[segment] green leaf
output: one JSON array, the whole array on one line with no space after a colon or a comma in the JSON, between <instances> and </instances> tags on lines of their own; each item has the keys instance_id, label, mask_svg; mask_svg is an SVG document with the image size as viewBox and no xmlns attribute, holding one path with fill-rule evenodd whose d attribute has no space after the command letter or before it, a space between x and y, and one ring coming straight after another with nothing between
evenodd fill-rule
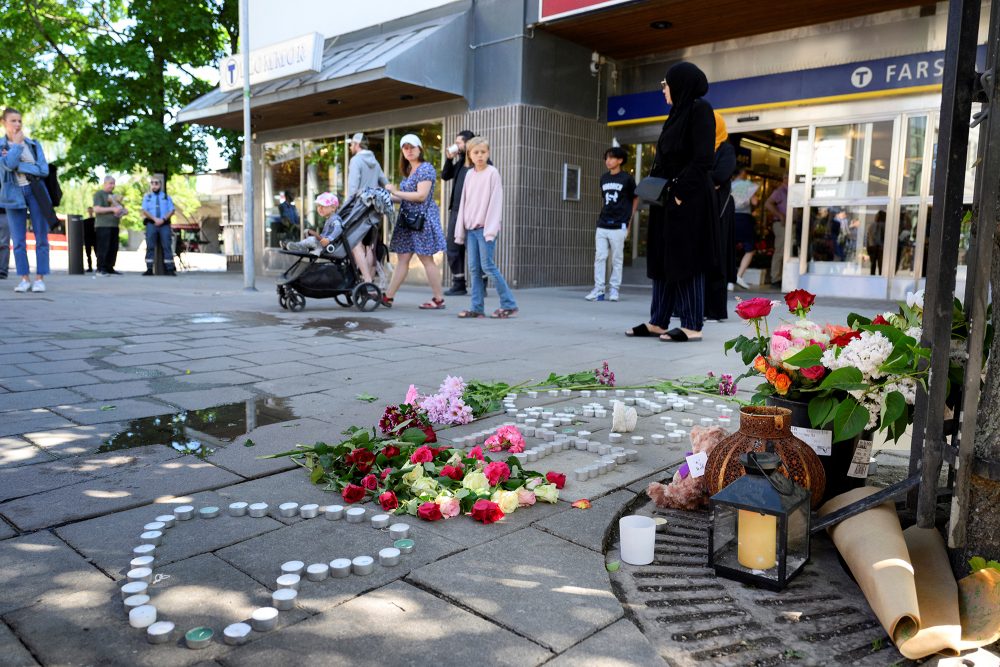
<instances>
[{"instance_id":1,"label":"green leaf","mask_svg":"<svg viewBox=\"0 0 1000 667\"><path fill-rule=\"evenodd\" d=\"M369 394L365 392L366 393L361 393L356 395L356 400L367 402L373 402L379 399L378 398Z\"/></svg>"},{"instance_id":2,"label":"green leaf","mask_svg":"<svg viewBox=\"0 0 1000 667\"><path fill-rule=\"evenodd\" d=\"M832 419L835 411L839 404L838 400L830 396L818 396L809 401L808 408L808 412L811 424L813 428L822 428Z\"/></svg>"},{"instance_id":3,"label":"green leaf","mask_svg":"<svg viewBox=\"0 0 1000 667\"><path fill-rule=\"evenodd\" d=\"M616 572L620 570L621 565L620 561L614 561L606 564L606 568L608 572L612 573Z\"/></svg>"},{"instance_id":4,"label":"green leaf","mask_svg":"<svg viewBox=\"0 0 1000 667\"><path fill-rule=\"evenodd\" d=\"M844 367L833 371L825 378L819 386L820 390L839 390L846 391L867 389L868 385L862 382L863 376L860 370L854 367Z\"/></svg>"},{"instance_id":5,"label":"green leaf","mask_svg":"<svg viewBox=\"0 0 1000 667\"><path fill-rule=\"evenodd\" d=\"M906 404L905 399L901 393L897 391L893 391L885 396L882 418L882 424L889 424L898 420L906 411Z\"/></svg>"},{"instance_id":6,"label":"green leaf","mask_svg":"<svg viewBox=\"0 0 1000 667\"><path fill-rule=\"evenodd\" d=\"M867 409L862 406L852 397L847 397L837 408L834 419L834 441L839 442L850 440L863 431L868 422L870 415Z\"/></svg>"},{"instance_id":7,"label":"green leaf","mask_svg":"<svg viewBox=\"0 0 1000 667\"><path fill-rule=\"evenodd\" d=\"M317 442L313 447L313 450L316 454L321 455L328 453L330 449L329 445L321 442Z\"/></svg>"},{"instance_id":8,"label":"green leaf","mask_svg":"<svg viewBox=\"0 0 1000 667\"><path fill-rule=\"evenodd\" d=\"M870 325L871 321L870 319L859 314L851 312L847 317L847 325L856 329L862 326Z\"/></svg>"},{"instance_id":9,"label":"green leaf","mask_svg":"<svg viewBox=\"0 0 1000 667\"><path fill-rule=\"evenodd\" d=\"M987 563L986 559L980 556L976 556L969 559L968 563L970 567L972 574L987 567Z\"/></svg>"},{"instance_id":10,"label":"green leaf","mask_svg":"<svg viewBox=\"0 0 1000 667\"><path fill-rule=\"evenodd\" d=\"M986 567L990 569L994 569L1000 571L1000 561L992 560L991 560L987 562Z\"/></svg>"},{"instance_id":11,"label":"green leaf","mask_svg":"<svg viewBox=\"0 0 1000 667\"><path fill-rule=\"evenodd\" d=\"M419 446L423 445L427 438L426 432L418 428L412 427L404 430L400 437L401 440L419 447Z\"/></svg>"},{"instance_id":12,"label":"green leaf","mask_svg":"<svg viewBox=\"0 0 1000 667\"><path fill-rule=\"evenodd\" d=\"M325 474L325 470L322 466L316 465L312 470L310 476L311 483L318 484Z\"/></svg>"},{"instance_id":13,"label":"green leaf","mask_svg":"<svg viewBox=\"0 0 1000 667\"><path fill-rule=\"evenodd\" d=\"M247 438L244 443L244 447L251 447L255 446L256 443L251 439Z\"/></svg>"},{"instance_id":14,"label":"green leaf","mask_svg":"<svg viewBox=\"0 0 1000 667\"><path fill-rule=\"evenodd\" d=\"M100 408L101 411L108 411L115 410L117 406L113 405L102 405Z\"/></svg>"},{"instance_id":15,"label":"green leaf","mask_svg":"<svg viewBox=\"0 0 1000 667\"><path fill-rule=\"evenodd\" d=\"M818 345L810 345L788 359L784 360L784 363L799 368L807 368L821 364L821 360L823 352L822 348Z\"/></svg>"}]
</instances>

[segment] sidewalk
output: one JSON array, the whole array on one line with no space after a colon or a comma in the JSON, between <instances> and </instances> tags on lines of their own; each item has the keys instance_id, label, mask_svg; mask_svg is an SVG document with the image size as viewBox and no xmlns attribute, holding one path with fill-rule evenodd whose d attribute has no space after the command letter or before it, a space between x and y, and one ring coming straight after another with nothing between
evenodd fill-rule
<instances>
[{"instance_id":1,"label":"sidewalk","mask_svg":"<svg viewBox=\"0 0 1000 667\"><path fill-rule=\"evenodd\" d=\"M253 634L247 645L235 648L220 642L222 629L270 602L280 564L295 559L309 563L376 553L392 540L364 524L280 516L275 510L280 502L338 504L340 497L309 484L308 474L286 459L259 461L258 456L321 440L334 442L346 427L374 425L385 404L400 402L409 384L434 388L447 373L470 379L517 381L596 367L606 359L622 383L740 369L737 357L723 355L722 343L742 329L739 320L706 325L705 342L690 345L626 339L621 332L647 318L648 291L626 289L620 303L585 303L586 288L517 290L520 316L510 321L457 320L468 299L450 298L445 312L418 311L426 290L408 289L398 295L394 309L364 313L311 299L300 314L279 309L272 279L258 279L258 293L243 292L241 275L185 272L176 278L52 276L46 294L0 294L0 511L0 654L4 665L345 665L368 661L389 665L457 664L664 665L616 594L622 590L605 568L608 531L624 508L642 502L645 485L683 455L686 444L642 447L639 461L585 482L568 481L557 505L536 504L487 527L462 517L432 524L405 516L417 548L395 568L376 567L374 575L303 583L296 608L281 613L276 631ZM129 627L118 592L144 524L182 504L225 507L236 501L270 503L270 517L198 519L168 529L156 554L153 605L182 632L202 624L215 629L216 639L205 651L147 644L143 631ZM158 443L97 454L104 440L171 415L234 403L247 405L235 418L226 410L186 433L213 452L201 458ZM818 319L842 320L850 310L879 312L886 304L842 301L815 309ZM570 450L537 462L536 469L570 473L584 454ZM440 433L444 440L505 421L497 417ZM582 404L586 399L544 397L531 404ZM588 512L569 508L581 496L596 502ZM587 427L600 436L609 425L595 422ZM379 398L370 404L354 398L363 392ZM492 289L486 306L496 307Z\"/></svg>"}]
</instances>

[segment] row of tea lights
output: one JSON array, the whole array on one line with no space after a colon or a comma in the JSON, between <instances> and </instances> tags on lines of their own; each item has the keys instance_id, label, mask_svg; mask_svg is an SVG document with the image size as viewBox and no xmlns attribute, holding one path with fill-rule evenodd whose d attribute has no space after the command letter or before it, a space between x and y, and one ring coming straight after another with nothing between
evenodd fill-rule
<instances>
[{"instance_id":1,"label":"row of tea lights","mask_svg":"<svg viewBox=\"0 0 1000 667\"><path fill-rule=\"evenodd\" d=\"M140 544L134 549L126 584L120 588L131 627L145 628L148 641L154 644L168 643L175 630L175 623L157 619L157 608L150 604L149 587L154 581L152 565L156 548L162 544L164 531L175 526L177 521L187 521L197 516L206 520L220 516L220 507L208 506L196 510L192 505L177 506L171 514L157 516L153 522L145 524L139 538ZM281 565L281 575L276 578L277 589L272 594L272 606L254 609L249 623L232 623L223 630L223 639L229 645L241 645L249 639L251 631L265 632L276 628L279 612L294 608L303 573L307 580L317 582L330 578L341 578L353 575L365 576L374 573L375 558L365 555L352 558L338 558L326 563L305 564L301 561L289 561ZM394 545L379 550L378 563L383 567L399 566L402 555L412 553L415 546L409 535L410 526L405 523L391 523L391 515L377 514L370 518L370 527L380 530L387 529ZM347 523L363 523L368 512L362 507L325 506L287 502L277 506L279 517L290 518L297 516L306 519L317 517L321 511L328 520L346 519ZM233 502L226 510L230 516L266 517L271 506L266 503ZM215 632L209 627L197 627L185 633L186 646L193 649L206 648L212 641Z\"/></svg>"}]
</instances>

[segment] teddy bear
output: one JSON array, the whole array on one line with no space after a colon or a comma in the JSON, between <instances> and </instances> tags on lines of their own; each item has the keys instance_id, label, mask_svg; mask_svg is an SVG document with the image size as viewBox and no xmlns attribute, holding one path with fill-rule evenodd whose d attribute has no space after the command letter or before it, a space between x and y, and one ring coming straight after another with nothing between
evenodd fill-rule
<instances>
[{"instance_id":1,"label":"teddy bear","mask_svg":"<svg viewBox=\"0 0 1000 667\"><path fill-rule=\"evenodd\" d=\"M683 464L678 470L669 484L654 482L647 487L647 494L659 507L688 510L694 510L707 506L706 476L694 477L688 473L687 464ZM724 428L717 426L708 427L694 426L691 431L692 453L704 452L708 455L715 446L730 435Z\"/></svg>"}]
</instances>

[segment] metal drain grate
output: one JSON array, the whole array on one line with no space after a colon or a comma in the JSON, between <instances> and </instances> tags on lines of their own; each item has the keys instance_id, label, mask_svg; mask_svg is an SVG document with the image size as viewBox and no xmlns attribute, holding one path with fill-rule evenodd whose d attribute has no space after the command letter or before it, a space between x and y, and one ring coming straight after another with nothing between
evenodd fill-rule
<instances>
[{"instance_id":1,"label":"metal drain grate","mask_svg":"<svg viewBox=\"0 0 1000 667\"><path fill-rule=\"evenodd\" d=\"M705 512L676 512L656 510L669 521L665 532L657 534L654 561L650 566L623 566L614 578L618 595L653 645L670 665L759 666L790 664L805 665L859 665L863 667L899 667L916 663L903 659L888 638L856 585L841 566L831 542L824 536L814 537L812 558L805 571L780 593L757 589L717 577L707 566L709 513ZM637 512L650 515L655 509L651 502ZM609 561L617 559L617 552L608 552Z\"/></svg>"}]
</instances>

